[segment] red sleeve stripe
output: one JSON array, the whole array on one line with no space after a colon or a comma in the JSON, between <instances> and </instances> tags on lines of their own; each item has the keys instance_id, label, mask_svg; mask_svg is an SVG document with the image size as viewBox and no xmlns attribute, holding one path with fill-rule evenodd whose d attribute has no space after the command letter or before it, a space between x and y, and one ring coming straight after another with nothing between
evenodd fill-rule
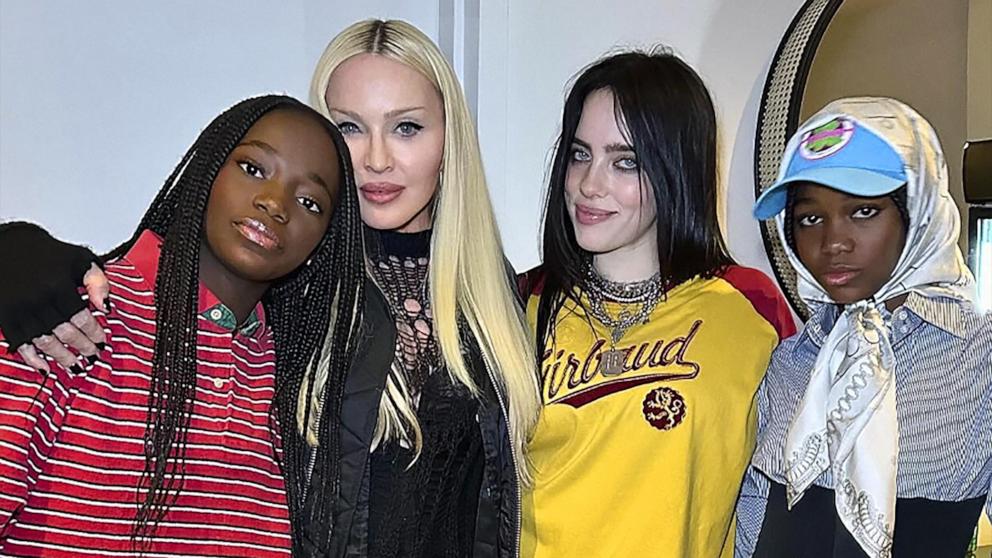
<instances>
[{"instance_id":1,"label":"red sleeve stripe","mask_svg":"<svg viewBox=\"0 0 992 558\"><path fill-rule=\"evenodd\" d=\"M520 294L524 301L533 296L539 296L542 294L546 275L542 266L539 266L517 276L517 283Z\"/></svg>"},{"instance_id":2,"label":"red sleeve stripe","mask_svg":"<svg viewBox=\"0 0 992 558\"><path fill-rule=\"evenodd\" d=\"M758 270L741 266L729 266L720 276L739 291L751 304L754 308L777 332L780 340L790 337L796 333L796 326L790 310L784 298L779 290L765 274Z\"/></svg>"}]
</instances>

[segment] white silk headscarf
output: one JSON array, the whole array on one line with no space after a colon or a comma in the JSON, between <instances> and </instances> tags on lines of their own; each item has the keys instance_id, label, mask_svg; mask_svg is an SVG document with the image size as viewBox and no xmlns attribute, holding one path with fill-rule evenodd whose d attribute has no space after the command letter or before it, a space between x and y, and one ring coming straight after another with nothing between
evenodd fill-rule
<instances>
[{"instance_id":1,"label":"white silk headscarf","mask_svg":"<svg viewBox=\"0 0 992 558\"><path fill-rule=\"evenodd\" d=\"M927 297L945 297L975 301L975 281L958 248L960 214L948 190L947 168L937 135L930 124L908 105L889 98L860 97L833 101L805 122L788 143L779 176L781 180L803 133L839 116L849 118L883 138L900 156L905 164L909 224L905 247L889 281L870 299L846 305L819 351L810 380L787 433L785 451L787 500L790 507L801 499L806 489L828 469L833 476L836 510L842 522L869 557L876 558L891 557L895 519L896 483L899 448L894 376L899 365L893 352L889 329L881 312L884 301L911 292ZM834 303L785 242L785 212L776 217L779 236L798 277L798 294L812 307Z\"/></svg>"}]
</instances>

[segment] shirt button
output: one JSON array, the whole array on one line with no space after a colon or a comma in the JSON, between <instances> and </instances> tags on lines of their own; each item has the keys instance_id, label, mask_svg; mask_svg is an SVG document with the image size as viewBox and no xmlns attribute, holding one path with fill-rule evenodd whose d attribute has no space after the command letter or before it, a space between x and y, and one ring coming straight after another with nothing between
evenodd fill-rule
<instances>
[{"instance_id":1,"label":"shirt button","mask_svg":"<svg viewBox=\"0 0 992 558\"><path fill-rule=\"evenodd\" d=\"M900 332L904 334L909 332L910 328L906 325L902 325L900 328Z\"/></svg>"},{"instance_id":2,"label":"shirt button","mask_svg":"<svg viewBox=\"0 0 992 558\"><path fill-rule=\"evenodd\" d=\"M907 312L904 310L900 310L897 315L898 320L906 320L908 316Z\"/></svg>"},{"instance_id":3,"label":"shirt button","mask_svg":"<svg viewBox=\"0 0 992 558\"><path fill-rule=\"evenodd\" d=\"M222 312L219 308L215 308L210 311L210 315L211 319L216 320L220 320L223 316Z\"/></svg>"},{"instance_id":4,"label":"shirt button","mask_svg":"<svg viewBox=\"0 0 992 558\"><path fill-rule=\"evenodd\" d=\"M225 383L223 379L219 378L214 378L213 381L214 387L218 389L222 389L223 388Z\"/></svg>"}]
</instances>

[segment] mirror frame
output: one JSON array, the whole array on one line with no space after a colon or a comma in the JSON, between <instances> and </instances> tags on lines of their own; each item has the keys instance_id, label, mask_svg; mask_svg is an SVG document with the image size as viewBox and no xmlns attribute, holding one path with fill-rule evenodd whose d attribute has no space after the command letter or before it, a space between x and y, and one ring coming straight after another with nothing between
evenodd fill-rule
<instances>
[{"instance_id":1,"label":"mirror frame","mask_svg":"<svg viewBox=\"0 0 992 558\"><path fill-rule=\"evenodd\" d=\"M775 52L765 82L759 107L754 149L754 189L755 199L775 181L786 144L798 127L800 111L806 84L816 51L830 22L844 0L807 0L794 17ZM774 220L766 220L759 223L765 250L777 281L789 303L804 322L809 318L809 310L798 294L795 274L778 237Z\"/></svg>"}]
</instances>

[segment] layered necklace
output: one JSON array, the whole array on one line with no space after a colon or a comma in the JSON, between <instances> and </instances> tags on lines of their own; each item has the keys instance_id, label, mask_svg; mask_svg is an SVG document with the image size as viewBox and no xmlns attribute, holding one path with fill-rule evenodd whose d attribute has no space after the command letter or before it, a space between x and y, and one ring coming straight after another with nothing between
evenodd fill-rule
<instances>
[{"instance_id":1,"label":"layered necklace","mask_svg":"<svg viewBox=\"0 0 992 558\"><path fill-rule=\"evenodd\" d=\"M610 349L601 354L597 371L604 376L616 376L623 372L625 353L617 350L617 344L632 326L648 323L652 313L663 297L667 289L660 276L660 272L645 280L628 283L610 281L599 275L590 264L586 271L586 287L589 304L588 310L591 315L610 330ZM616 316L612 316L604 305L608 301L624 305Z\"/></svg>"}]
</instances>

